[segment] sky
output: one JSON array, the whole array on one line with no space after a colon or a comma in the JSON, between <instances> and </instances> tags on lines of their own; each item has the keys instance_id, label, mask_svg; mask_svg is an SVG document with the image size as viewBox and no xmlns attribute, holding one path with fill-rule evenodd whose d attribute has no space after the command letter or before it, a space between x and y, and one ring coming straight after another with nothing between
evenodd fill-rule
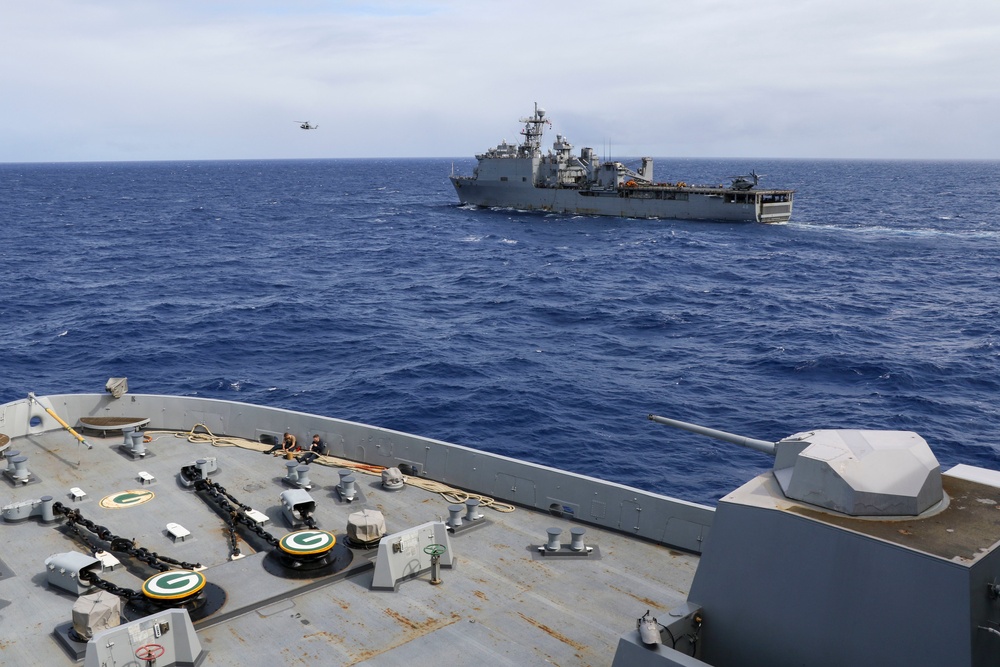
<instances>
[{"instance_id":1,"label":"sky","mask_svg":"<svg viewBox=\"0 0 1000 667\"><path fill-rule=\"evenodd\" d=\"M591 145L602 155L726 158L1000 159L1000 1L996 0L511 0L386 0L367 2L325 0L7 0L0 12L0 162L417 157L470 157L504 140L518 141L522 118L538 103L553 121L542 145L562 134L578 148ZM300 130L297 120L320 125L318 130Z\"/></svg>"}]
</instances>

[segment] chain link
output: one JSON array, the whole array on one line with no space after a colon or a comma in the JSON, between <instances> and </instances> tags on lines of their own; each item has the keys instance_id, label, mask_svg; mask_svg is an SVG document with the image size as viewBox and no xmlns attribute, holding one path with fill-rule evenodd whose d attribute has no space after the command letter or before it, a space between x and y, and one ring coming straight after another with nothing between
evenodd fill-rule
<instances>
[{"instance_id":1,"label":"chain link","mask_svg":"<svg viewBox=\"0 0 1000 667\"><path fill-rule=\"evenodd\" d=\"M246 514L253 508L242 503L228 492L223 486L209 479L198 479L195 483L195 489L204 493L203 497L215 503L220 507L229 527L232 552L233 557L240 554L237 544L236 529L238 523L244 525L272 547L277 547L279 542L277 539Z\"/></svg>"},{"instance_id":2,"label":"chain link","mask_svg":"<svg viewBox=\"0 0 1000 667\"><path fill-rule=\"evenodd\" d=\"M142 592L116 585L99 577L96 572L89 570L79 572L79 579L87 582L96 587L111 593L121 598L132 600L138 599L145 596Z\"/></svg>"},{"instance_id":3,"label":"chain link","mask_svg":"<svg viewBox=\"0 0 1000 667\"><path fill-rule=\"evenodd\" d=\"M163 556L144 547L136 546L135 540L114 535L109 529L83 517L79 510L69 508L57 501L53 506L53 512L65 516L68 525L92 551L97 552L103 550L80 530L81 526L101 540L109 545L109 550L114 552L125 553L141 561L162 572L177 567L194 570L203 567L198 563L190 563Z\"/></svg>"},{"instance_id":4,"label":"chain link","mask_svg":"<svg viewBox=\"0 0 1000 667\"><path fill-rule=\"evenodd\" d=\"M70 508L57 501L53 506L53 511L64 516L70 529L95 553L103 550L82 531L82 527L110 546L108 550L127 554L162 572L176 567L194 570L202 568L200 564L180 561L137 546L134 539L117 536L107 528L84 518L78 509ZM219 484L207 478L195 480L194 486L196 490L203 493L203 497L219 506L229 529L230 552L232 557L239 556L237 525L242 524L273 548L279 546L279 540L248 516L251 507L241 502ZM92 572L87 571L80 576L98 587L120 596L130 598L141 597L142 593L123 588L102 579ZM317 523L308 510L299 510L303 523L311 529L318 529Z\"/></svg>"}]
</instances>

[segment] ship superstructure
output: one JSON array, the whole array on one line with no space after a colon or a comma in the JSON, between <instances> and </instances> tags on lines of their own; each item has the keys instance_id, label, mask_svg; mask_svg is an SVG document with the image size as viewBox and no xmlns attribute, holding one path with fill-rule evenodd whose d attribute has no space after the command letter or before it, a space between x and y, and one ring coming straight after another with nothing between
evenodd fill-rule
<instances>
[{"instance_id":1,"label":"ship superstructure","mask_svg":"<svg viewBox=\"0 0 1000 667\"><path fill-rule=\"evenodd\" d=\"M578 155L573 155L573 145L562 134L557 134L551 150L543 154L540 141L546 125L551 125L545 111L536 104L534 114L523 119L522 142L516 145L504 142L476 156L478 163L472 176L452 175L451 179L462 204L584 215L606 215L623 217L781 223L788 221L792 213L793 190L758 189L759 176L754 172L747 176L732 177L729 185L690 185L685 182L655 182L653 175L653 158L644 156L637 171L616 160L600 161L593 148L583 147Z\"/></svg>"}]
</instances>

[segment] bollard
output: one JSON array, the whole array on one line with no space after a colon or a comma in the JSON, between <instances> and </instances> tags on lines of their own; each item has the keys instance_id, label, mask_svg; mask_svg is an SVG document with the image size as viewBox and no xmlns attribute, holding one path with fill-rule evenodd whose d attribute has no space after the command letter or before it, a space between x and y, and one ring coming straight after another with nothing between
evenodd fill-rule
<instances>
[{"instance_id":1,"label":"bollard","mask_svg":"<svg viewBox=\"0 0 1000 667\"><path fill-rule=\"evenodd\" d=\"M480 504L480 500L476 498L470 498L465 501L466 509L466 514L465 519L471 522L482 518L483 515L479 514L477 510Z\"/></svg>"},{"instance_id":2,"label":"bollard","mask_svg":"<svg viewBox=\"0 0 1000 667\"><path fill-rule=\"evenodd\" d=\"M296 460L284 461L287 470L285 478L290 483L297 485L299 481L299 475L297 470L300 464Z\"/></svg>"},{"instance_id":3,"label":"bollard","mask_svg":"<svg viewBox=\"0 0 1000 667\"><path fill-rule=\"evenodd\" d=\"M551 551L558 551L561 547L559 536L561 535L562 529L555 527L551 527L547 529L548 537L548 541L546 546L546 550Z\"/></svg>"},{"instance_id":4,"label":"bollard","mask_svg":"<svg viewBox=\"0 0 1000 667\"><path fill-rule=\"evenodd\" d=\"M11 459L14 470L12 475L15 480L22 481L26 481L30 474L27 468L26 462L28 457L24 455L19 455Z\"/></svg>"},{"instance_id":5,"label":"bollard","mask_svg":"<svg viewBox=\"0 0 1000 667\"><path fill-rule=\"evenodd\" d=\"M463 505L457 504L451 504L448 508L450 516L446 524L453 529L459 528L462 524L462 513L464 508Z\"/></svg>"},{"instance_id":6,"label":"bollard","mask_svg":"<svg viewBox=\"0 0 1000 667\"><path fill-rule=\"evenodd\" d=\"M49 495L45 495L41 497L41 505L42 509L41 514L41 520L46 523L53 522L55 518L53 507L54 504L53 497Z\"/></svg>"},{"instance_id":7,"label":"bollard","mask_svg":"<svg viewBox=\"0 0 1000 667\"><path fill-rule=\"evenodd\" d=\"M307 489L311 487L311 482L309 478L309 469L308 465L299 465L296 469L297 473L298 485L302 488Z\"/></svg>"},{"instance_id":8,"label":"bollard","mask_svg":"<svg viewBox=\"0 0 1000 667\"><path fill-rule=\"evenodd\" d=\"M352 501L354 498L356 493L355 486L355 479L353 475L349 475L342 477L341 481L342 487L341 492L345 500Z\"/></svg>"}]
</instances>

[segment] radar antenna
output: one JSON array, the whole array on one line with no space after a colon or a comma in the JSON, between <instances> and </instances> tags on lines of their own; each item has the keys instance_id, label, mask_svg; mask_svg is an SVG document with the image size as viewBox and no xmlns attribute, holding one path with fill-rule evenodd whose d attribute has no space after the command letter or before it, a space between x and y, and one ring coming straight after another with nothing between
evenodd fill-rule
<instances>
[{"instance_id":1,"label":"radar antenna","mask_svg":"<svg viewBox=\"0 0 1000 667\"><path fill-rule=\"evenodd\" d=\"M522 143L519 147L519 157L533 157L540 154L541 140L545 123L551 127L551 123L545 116L545 110L539 108L537 102L534 105L534 112L532 116L520 119L525 125L521 133L525 137Z\"/></svg>"}]
</instances>

